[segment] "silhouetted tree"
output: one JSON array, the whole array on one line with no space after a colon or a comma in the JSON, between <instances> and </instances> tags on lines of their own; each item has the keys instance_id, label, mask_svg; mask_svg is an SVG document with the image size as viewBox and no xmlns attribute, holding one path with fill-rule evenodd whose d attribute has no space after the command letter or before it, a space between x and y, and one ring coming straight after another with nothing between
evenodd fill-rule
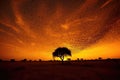
<instances>
[{"instance_id":1,"label":"silhouetted tree","mask_svg":"<svg viewBox=\"0 0 120 80\"><path fill-rule=\"evenodd\" d=\"M71 52L68 48L64 47L60 47L56 49L53 53L53 57L55 60L55 57L59 57L63 63L64 60L64 57L67 56L71 56Z\"/></svg>"}]
</instances>

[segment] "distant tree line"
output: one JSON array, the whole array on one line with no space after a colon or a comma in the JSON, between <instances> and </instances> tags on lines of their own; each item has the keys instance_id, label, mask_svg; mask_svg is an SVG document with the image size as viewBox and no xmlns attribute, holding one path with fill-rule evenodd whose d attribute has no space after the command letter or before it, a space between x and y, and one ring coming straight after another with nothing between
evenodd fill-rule
<instances>
[{"instance_id":1,"label":"distant tree line","mask_svg":"<svg viewBox=\"0 0 120 80\"><path fill-rule=\"evenodd\" d=\"M120 60L120 58L117 59L113 58L102 59L101 57L98 57L98 59L88 59L78 58L75 60L71 60L71 58L69 58L65 61L89 61L87 60L92 61L100 61L104 60L115 61ZM18 61L25 62L41 62L43 60L41 59L35 60L31 60L23 59ZM16 62L18 60L12 59L9 60L8 61L12 62ZM53 61L51 62L56 61L60 61L58 60L47 60L49 61ZM8 60L6 60L4 60L0 59L0 62L6 61Z\"/></svg>"}]
</instances>

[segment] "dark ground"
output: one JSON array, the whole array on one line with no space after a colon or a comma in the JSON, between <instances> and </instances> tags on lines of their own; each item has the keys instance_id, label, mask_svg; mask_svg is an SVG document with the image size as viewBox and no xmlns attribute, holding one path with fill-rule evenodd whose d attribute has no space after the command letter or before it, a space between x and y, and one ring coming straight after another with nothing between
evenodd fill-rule
<instances>
[{"instance_id":1,"label":"dark ground","mask_svg":"<svg viewBox=\"0 0 120 80\"><path fill-rule=\"evenodd\" d=\"M9 62L5 61L0 62L0 80L120 80L120 60L102 60L98 61L79 61L64 62L64 64L61 64L61 62L44 61L38 62Z\"/></svg>"}]
</instances>

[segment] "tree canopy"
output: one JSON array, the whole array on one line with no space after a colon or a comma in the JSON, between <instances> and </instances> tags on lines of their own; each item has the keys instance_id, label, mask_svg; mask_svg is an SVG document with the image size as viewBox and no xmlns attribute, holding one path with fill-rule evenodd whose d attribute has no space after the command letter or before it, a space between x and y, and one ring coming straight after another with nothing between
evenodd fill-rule
<instances>
[{"instance_id":1,"label":"tree canopy","mask_svg":"<svg viewBox=\"0 0 120 80\"><path fill-rule=\"evenodd\" d=\"M64 47L60 47L56 49L53 53L53 58L58 57L63 61L65 56L72 56L71 53L71 52L68 48Z\"/></svg>"}]
</instances>

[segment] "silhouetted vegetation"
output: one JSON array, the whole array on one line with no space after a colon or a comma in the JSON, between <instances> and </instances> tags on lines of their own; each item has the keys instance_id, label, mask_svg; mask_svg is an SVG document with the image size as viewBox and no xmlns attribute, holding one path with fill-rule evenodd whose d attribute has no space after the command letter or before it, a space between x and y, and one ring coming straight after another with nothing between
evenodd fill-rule
<instances>
[{"instance_id":1,"label":"silhouetted vegetation","mask_svg":"<svg viewBox=\"0 0 120 80\"><path fill-rule=\"evenodd\" d=\"M25 62L28 61L26 60L28 59L24 59L20 61Z\"/></svg>"},{"instance_id":2,"label":"silhouetted vegetation","mask_svg":"<svg viewBox=\"0 0 120 80\"><path fill-rule=\"evenodd\" d=\"M82 61L85 59L81 58L81 62Z\"/></svg>"},{"instance_id":3,"label":"silhouetted vegetation","mask_svg":"<svg viewBox=\"0 0 120 80\"><path fill-rule=\"evenodd\" d=\"M0 59L0 63L1 62L4 60Z\"/></svg>"},{"instance_id":4,"label":"silhouetted vegetation","mask_svg":"<svg viewBox=\"0 0 120 80\"><path fill-rule=\"evenodd\" d=\"M67 58L67 61L71 61L71 58Z\"/></svg>"},{"instance_id":5,"label":"silhouetted vegetation","mask_svg":"<svg viewBox=\"0 0 120 80\"><path fill-rule=\"evenodd\" d=\"M32 61L35 62L37 62L37 60Z\"/></svg>"},{"instance_id":6,"label":"silhouetted vegetation","mask_svg":"<svg viewBox=\"0 0 120 80\"><path fill-rule=\"evenodd\" d=\"M15 62L15 59L10 59L11 62Z\"/></svg>"},{"instance_id":7,"label":"silhouetted vegetation","mask_svg":"<svg viewBox=\"0 0 120 80\"><path fill-rule=\"evenodd\" d=\"M77 61L80 61L79 57L78 59L77 57Z\"/></svg>"},{"instance_id":8,"label":"silhouetted vegetation","mask_svg":"<svg viewBox=\"0 0 120 80\"><path fill-rule=\"evenodd\" d=\"M32 62L32 60L29 60L29 62Z\"/></svg>"},{"instance_id":9,"label":"silhouetted vegetation","mask_svg":"<svg viewBox=\"0 0 120 80\"><path fill-rule=\"evenodd\" d=\"M101 56L100 58L99 56L98 60L102 60Z\"/></svg>"},{"instance_id":10,"label":"silhouetted vegetation","mask_svg":"<svg viewBox=\"0 0 120 80\"><path fill-rule=\"evenodd\" d=\"M52 55L53 55L54 61L55 59L55 57L58 57L62 60L60 61L64 61L64 57L67 56L71 56L71 52L68 48L64 47L60 47L58 48L54 51Z\"/></svg>"},{"instance_id":11,"label":"silhouetted vegetation","mask_svg":"<svg viewBox=\"0 0 120 80\"><path fill-rule=\"evenodd\" d=\"M39 59L39 63L40 62L43 60Z\"/></svg>"},{"instance_id":12,"label":"silhouetted vegetation","mask_svg":"<svg viewBox=\"0 0 120 80\"><path fill-rule=\"evenodd\" d=\"M111 60L111 58L107 58L106 60Z\"/></svg>"}]
</instances>

